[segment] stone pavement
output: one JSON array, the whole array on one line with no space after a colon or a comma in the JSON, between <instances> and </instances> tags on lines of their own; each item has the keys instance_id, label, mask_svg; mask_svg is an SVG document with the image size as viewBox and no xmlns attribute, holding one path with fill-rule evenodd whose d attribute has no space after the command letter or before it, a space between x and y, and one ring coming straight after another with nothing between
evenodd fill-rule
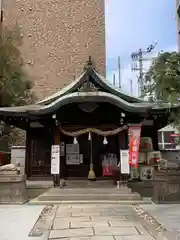
<instances>
[{"instance_id":1,"label":"stone pavement","mask_svg":"<svg viewBox=\"0 0 180 240\"><path fill-rule=\"evenodd\" d=\"M70 205L63 204L56 206L55 205L54 216L51 227L50 226L49 221L45 221L44 217L42 222L46 222L49 228L48 233L48 239L51 240L55 239L58 240L123 240L152 240L154 239L138 221L134 212L131 206L127 206L115 204L114 205L108 204L99 204L95 205L91 204L74 204ZM43 229L47 229L46 226L41 226L37 224L34 231L41 228ZM53 214L48 213L48 219L50 219Z\"/></svg>"},{"instance_id":2,"label":"stone pavement","mask_svg":"<svg viewBox=\"0 0 180 240\"><path fill-rule=\"evenodd\" d=\"M180 238L180 204L161 204L159 205L153 204L151 205L140 205L140 207L141 207L146 211L153 217L165 228L169 231L174 233L179 236L179 240Z\"/></svg>"},{"instance_id":3,"label":"stone pavement","mask_svg":"<svg viewBox=\"0 0 180 240\"><path fill-rule=\"evenodd\" d=\"M34 238L32 238L28 237L28 234L32 227L36 221L40 213L44 207L45 206L37 206L19 205L0 205L0 240L34 240ZM36 238L36 240L42 239L40 238Z\"/></svg>"}]
</instances>

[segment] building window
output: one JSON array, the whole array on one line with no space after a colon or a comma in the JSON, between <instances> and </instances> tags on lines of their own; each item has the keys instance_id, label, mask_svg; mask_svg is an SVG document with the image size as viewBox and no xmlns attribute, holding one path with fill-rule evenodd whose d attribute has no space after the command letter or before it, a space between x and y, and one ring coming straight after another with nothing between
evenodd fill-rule
<instances>
[{"instance_id":1,"label":"building window","mask_svg":"<svg viewBox=\"0 0 180 240\"><path fill-rule=\"evenodd\" d=\"M170 134L174 134L176 132L174 131L159 131L158 134L158 145L160 150L167 149L167 150L176 149L176 144L174 143L173 145L171 142Z\"/></svg>"}]
</instances>

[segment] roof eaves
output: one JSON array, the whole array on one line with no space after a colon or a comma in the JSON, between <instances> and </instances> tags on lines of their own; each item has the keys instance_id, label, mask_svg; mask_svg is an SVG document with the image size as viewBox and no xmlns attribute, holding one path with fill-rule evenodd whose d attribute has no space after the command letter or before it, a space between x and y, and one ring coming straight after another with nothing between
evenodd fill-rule
<instances>
[{"instance_id":1,"label":"roof eaves","mask_svg":"<svg viewBox=\"0 0 180 240\"><path fill-rule=\"evenodd\" d=\"M110 93L102 92L98 91L100 92L76 92L67 94L62 96L53 102L47 105L40 107L42 108L28 111L31 113L40 114L49 114L56 111L61 107L69 103L76 102L86 101L93 102L107 102L107 101L119 107L120 107L126 111L135 112L145 112L147 109L152 108L152 104L142 104L130 103Z\"/></svg>"},{"instance_id":2,"label":"roof eaves","mask_svg":"<svg viewBox=\"0 0 180 240\"><path fill-rule=\"evenodd\" d=\"M118 88L115 86L114 86L106 80L103 76L98 73L93 69L94 74L98 77L104 87L109 87L107 88L112 89L110 90L116 94L114 95L116 95L127 100L129 99L130 100L134 102L141 103L146 102L148 102L144 100L137 97L130 96L129 94L124 92L119 88Z\"/></svg>"}]
</instances>

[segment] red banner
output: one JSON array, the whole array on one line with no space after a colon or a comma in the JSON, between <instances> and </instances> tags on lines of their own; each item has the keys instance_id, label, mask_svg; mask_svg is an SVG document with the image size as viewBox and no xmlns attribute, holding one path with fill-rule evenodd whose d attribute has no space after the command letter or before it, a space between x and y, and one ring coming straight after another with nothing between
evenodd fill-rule
<instances>
[{"instance_id":1,"label":"red banner","mask_svg":"<svg viewBox=\"0 0 180 240\"><path fill-rule=\"evenodd\" d=\"M133 126L129 126L129 163L132 167L136 168L138 166L139 150L140 141L141 129L141 125L131 125Z\"/></svg>"}]
</instances>

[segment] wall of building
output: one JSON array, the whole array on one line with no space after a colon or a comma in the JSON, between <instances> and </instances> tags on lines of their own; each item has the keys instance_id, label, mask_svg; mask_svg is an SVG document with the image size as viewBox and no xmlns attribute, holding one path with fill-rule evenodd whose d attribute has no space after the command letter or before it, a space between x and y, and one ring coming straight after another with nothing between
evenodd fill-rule
<instances>
[{"instance_id":1,"label":"wall of building","mask_svg":"<svg viewBox=\"0 0 180 240\"><path fill-rule=\"evenodd\" d=\"M8 25L12 26L17 23L20 28L23 44L21 48L22 54L24 61L25 68L34 82L34 88L39 99L42 99L52 94L72 81L82 73L84 65L90 54L95 62L96 70L105 76L106 65L105 60L105 25L104 0L47 0L4 0L4 25Z\"/></svg>"}]
</instances>

